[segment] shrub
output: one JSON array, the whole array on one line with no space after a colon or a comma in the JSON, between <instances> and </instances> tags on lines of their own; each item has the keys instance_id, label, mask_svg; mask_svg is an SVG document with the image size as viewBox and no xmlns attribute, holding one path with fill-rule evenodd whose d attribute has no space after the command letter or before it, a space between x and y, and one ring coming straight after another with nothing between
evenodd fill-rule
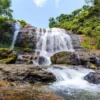
<instances>
[{"instance_id":1,"label":"shrub","mask_svg":"<svg viewBox=\"0 0 100 100\"><path fill-rule=\"evenodd\" d=\"M98 38L97 36L97 40L96 47L98 49L100 49L100 35Z\"/></svg>"}]
</instances>

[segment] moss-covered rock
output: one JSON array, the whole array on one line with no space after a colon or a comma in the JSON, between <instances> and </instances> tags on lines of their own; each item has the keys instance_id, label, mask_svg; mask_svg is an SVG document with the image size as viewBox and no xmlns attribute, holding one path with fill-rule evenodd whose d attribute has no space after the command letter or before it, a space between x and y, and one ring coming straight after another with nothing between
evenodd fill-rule
<instances>
[{"instance_id":1,"label":"moss-covered rock","mask_svg":"<svg viewBox=\"0 0 100 100\"><path fill-rule=\"evenodd\" d=\"M52 63L55 64L67 64L71 65L76 64L75 56L74 53L70 52L62 52L54 54L51 58Z\"/></svg>"},{"instance_id":2,"label":"moss-covered rock","mask_svg":"<svg viewBox=\"0 0 100 100\"><path fill-rule=\"evenodd\" d=\"M11 63L15 63L16 57L17 59L17 54L11 50L9 49L4 48L0 48L0 63L6 63L10 64Z\"/></svg>"}]
</instances>

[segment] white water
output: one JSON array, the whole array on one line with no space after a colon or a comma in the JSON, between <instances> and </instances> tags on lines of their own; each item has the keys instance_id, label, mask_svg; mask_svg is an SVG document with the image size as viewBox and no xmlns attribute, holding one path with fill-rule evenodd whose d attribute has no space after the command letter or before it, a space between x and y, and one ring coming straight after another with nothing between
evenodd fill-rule
<instances>
[{"instance_id":1,"label":"white water","mask_svg":"<svg viewBox=\"0 0 100 100\"><path fill-rule=\"evenodd\" d=\"M18 35L21 29L21 24L18 22L16 22L14 27L15 29L15 30L12 43L10 48L13 49L15 45L17 38Z\"/></svg>"},{"instance_id":2,"label":"white water","mask_svg":"<svg viewBox=\"0 0 100 100\"><path fill-rule=\"evenodd\" d=\"M92 92L100 92L100 85L91 84L89 83L85 80L84 81L84 76L85 76L91 72L93 72L93 70L82 68L78 67L72 68L74 67L67 67L57 66L59 67L55 66L54 67L48 68L48 71L53 73L53 74L56 78L56 82L51 85L52 88L56 90L67 91L65 90L71 89L80 90L84 90Z\"/></svg>"},{"instance_id":3,"label":"white water","mask_svg":"<svg viewBox=\"0 0 100 100\"><path fill-rule=\"evenodd\" d=\"M70 35L68 35L66 31L63 29L53 28L51 29L37 29L37 51L40 52L39 55L40 56L44 57L46 60L44 63L47 65L50 65L51 61L50 63L50 56L51 56L56 53L63 51L67 51L71 52L74 51L71 38Z\"/></svg>"}]
</instances>

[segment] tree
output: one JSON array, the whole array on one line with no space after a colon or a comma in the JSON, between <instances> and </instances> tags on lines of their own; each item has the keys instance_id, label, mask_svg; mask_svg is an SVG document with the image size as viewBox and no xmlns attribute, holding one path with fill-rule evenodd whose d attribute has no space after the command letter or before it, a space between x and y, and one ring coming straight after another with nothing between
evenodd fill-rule
<instances>
[{"instance_id":1,"label":"tree","mask_svg":"<svg viewBox=\"0 0 100 100\"><path fill-rule=\"evenodd\" d=\"M67 21L71 21L72 20L72 16L67 14L61 14L60 16L56 17L57 22L62 23L66 22Z\"/></svg>"},{"instance_id":2,"label":"tree","mask_svg":"<svg viewBox=\"0 0 100 100\"><path fill-rule=\"evenodd\" d=\"M50 28L55 27L53 26L57 23L53 17L52 16L49 20L49 26Z\"/></svg>"},{"instance_id":3,"label":"tree","mask_svg":"<svg viewBox=\"0 0 100 100\"><path fill-rule=\"evenodd\" d=\"M89 9L90 6L89 5L85 5L82 7L84 11Z\"/></svg>"},{"instance_id":4,"label":"tree","mask_svg":"<svg viewBox=\"0 0 100 100\"><path fill-rule=\"evenodd\" d=\"M82 10L81 7L80 9L74 10L72 13L72 14L74 17L78 15L79 15Z\"/></svg>"},{"instance_id":5,"label":"tree","mask_svg":"<svg viewBox=\"0 0 100 100\"><path fill-rule=\"evenodd\" d=\"M12 4L11 0L0 0L0 15L7 17L12 18L12 12L14 12L10 9L11 5L11 2Z\"/></svg>"},{"instance_id":6,"label":"tree","mask_svg":"<svg viewBox=\"0 0 100 100\"><path fill-rule=\"evenodd\" d=\"M94 5L100 5L100 0L85 0L87 4L88 3L92 3Z\"/></svg>"}]
</instances>

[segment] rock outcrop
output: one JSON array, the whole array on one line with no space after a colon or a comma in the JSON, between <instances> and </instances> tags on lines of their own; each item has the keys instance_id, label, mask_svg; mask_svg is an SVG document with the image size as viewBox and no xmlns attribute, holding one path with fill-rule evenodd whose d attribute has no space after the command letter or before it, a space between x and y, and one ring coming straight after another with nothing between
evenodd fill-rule
<instances>
[{"instance_id":1,"label":"rock outcrop","mask_svg":"<svg viewBox=\"0 0 100 100\"><path fill-rule=\"evenodd\" d=\"M81 51L79 52L62 52L54 54L51 58L52 64L60 64L75 65L83 65L88 68L91 68L96 69L93 67L97 66L99 69L100 65L100 51L90 51L92 52L88 51Z\"/></svg>"},{"instance_id":2,"label":"rock outcrop","mask_svg":"<svg viewBox=\"0 0 100 100\"><path fill-rule=\"evenodd\" d=\"M28 24L27 23L23 29L23 32L19 34L18 38L17 39L16 45L20 47L26 48L30 48L35 49L36 47L36 27L34 27Z\"/></svg>"},{"instance_id":3,"label":"rock outcrop","mask_svg":"<svg viewBox=\"0 0 100 100\"><path fill-rule=\"evenodd\" d=\"M89 74L84 77L84 79L88 81L90 83L96 84L100 84L100 73L98 72L90 72Z\"/></svg>"},{"instance_id":4,"label":"rock outcrop","mask_svg":"<svg viewBox=\"0 0 100 100\"><path fill-rule=\"evenodd\" d=\"M0 67L0 81L4 80L14 82L14 81L25 82L33 83L40 82L50 82L55 81L55 76L54 78L53 74L43 70L38 66L30 65L7 65L1 64Z\"/></svg>"}]
</instances>

